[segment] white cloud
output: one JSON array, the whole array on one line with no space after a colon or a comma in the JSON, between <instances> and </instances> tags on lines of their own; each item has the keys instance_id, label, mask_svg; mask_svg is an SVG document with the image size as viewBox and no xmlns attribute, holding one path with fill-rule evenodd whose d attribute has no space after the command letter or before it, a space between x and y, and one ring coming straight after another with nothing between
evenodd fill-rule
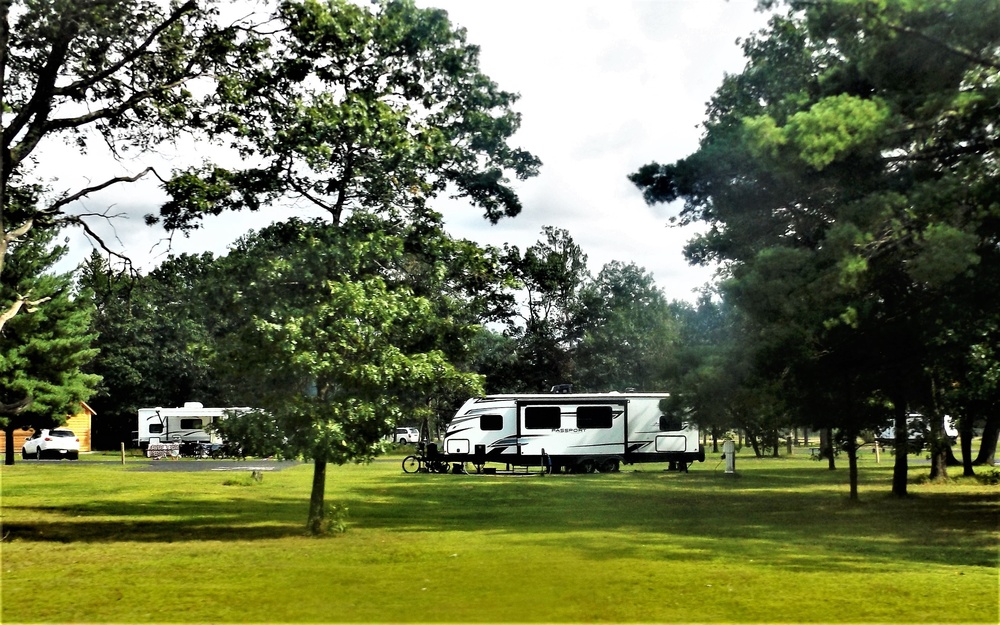
<instances>
[{"instance_id":1,"label":"white cloud","mask_svg":"<svg viewBox=\"0 0 1000 625\"><path fill-rule=\"evenodd\" d=\"M763 27L767 17L755 12L756 0L651 0L626 2L551 0L420 0L420 5L445 8L454 23L467 28L469 41L480 46L482 69L505 89L522 95L516 107L524 121L513 143L534 152L544 163L538 178L516 184L525 207L521 215L492 227L477 209L444 199L439 205L453 234L491 245L513 244L523 249L538 240L542 225L566 228L589 257L592 273L611 260L636 263L653 273L669 298L694 300L692 291L711 278L712 269L687 266L680 250L693 231L667 227L667 219L676 207L648 207L626 176L648 161L670 162L696 151L706 104L725 74L741 71L744 61L735 41ZM149 268L150 251L165 233L141 225L141 214L152 211L158 194L153 184L120 189L87 202L94 210L110 202L134 215L131 220L115 224L122 249ZM175 237L173 251L225 253L228 245L251 228L259 228L286 214L262 213L209 218L189 239ZM87 161L67 152L59 157L61 173L86 171ZM90 250L81 237L74 235L74 264ZM138 162L126 169L140 170Z\"/></svg>"},{"instance_id":2,"label":"white cloud","mask_svg":"<svg viewBox=\"0 0 1000 625\"><path fill-rule=\"evenodd\" d=\"M482 68L506 89L520 93L524 124L514 141L537 154L544 162L539 178L519 185L525 208L519 218L491 227L468 216L469 210L449 203L445 215L455 234L493 244L508 242L524 248L538 240L542 225L565 228L589 256L592 273L609 261L633 262L653 273L669 298L694 300L694 291L712 277L713 269L688 266L681 251L694 229L667 228L668 215L677 208L648 207L625 176L649 161L671 162L696 150L706 104L725 74L741 71L743 56L735 41L762 27L767 17L754 11L755 1L691 0L620 2L515 1L507 2L448 0L427 3L447 9L453 21L467 28L470 41L480 44Z\"/></svg>"}]
</instances>

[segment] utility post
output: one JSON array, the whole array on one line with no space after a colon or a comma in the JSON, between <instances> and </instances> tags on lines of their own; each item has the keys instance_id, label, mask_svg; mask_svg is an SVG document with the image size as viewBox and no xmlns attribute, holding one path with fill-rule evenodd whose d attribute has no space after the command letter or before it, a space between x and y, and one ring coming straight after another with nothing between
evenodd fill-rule
<instances>
[{"instance_id":1,"label":"utility post","mask_svg":"<svg viewBox=\"0 0 1000 625\"><path fill-rule=\"evenodd\" d=\"M735 476L735 444L733 440L727 439L723 445L723 452L726 463L725 475Z\"/></svg>"}]
</instances>

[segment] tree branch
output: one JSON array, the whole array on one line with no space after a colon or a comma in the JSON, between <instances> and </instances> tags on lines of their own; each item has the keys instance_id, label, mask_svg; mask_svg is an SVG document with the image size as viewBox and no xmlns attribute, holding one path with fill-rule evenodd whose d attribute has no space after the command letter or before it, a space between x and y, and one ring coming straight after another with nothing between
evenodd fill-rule
<instances>
[{"instance_id":1,"label":"tree branch","mask_svg":"<svg viewBox=\"0 0 1000 625\"><path fill-rule=\"evenodd\" d=\"M28 232L33 226L33 219L29 219L20 226L9 232L3 232L2 235L4 245L8 244L16 240ZM6 247L3 247L4 251L6 251Z\"/></svg>"},{"instance_id":2,"label":"tree branch","mask_svg":"<svg viewBox=\"0 0 1000 625\"><path fill-rule=\"evenodd\" d=\"M124 55L118 62L111 65L103 71L89 78L55 89L53 95L65 96L91 88L99 82L111 76L125 66L134 61L146 50L152 45L158 35L180 19L183 15L196 9L197 5L196 0L189 0L185 4L177 8L168 16L166 20L152 30L146 39L137 47L128 54Z\"/></svg>"},{"instance_id":3,"label":"tree branch","mask_svg":"<svg viewBox=\"0 0 1000 625\"><path fill-rule=\"evenodd\" d=\"M180 85L191 78L187 76L182 79L150 89L135 93L125 101L114 107L107 107L73 118L62 118L49 120L47 113L43 122L33 124L24 138L11 152L14 161L18 162L33 150L45 135L51 132L79 127L93 122L100 119L110 119L135 108L142 101L155 97L157 91L169 89Z\"/></svg>"},{"instance_id":4,"label":"tree branch","mask_svg":"<svg viewBox=\"0 0 1000 625\"><path fill-rule=\"evenodd\" d=\"M288 176L289 184L292 189L321 209L326 211L335 217L340 214L338 207L333 206L317 197L313 195L291 175ZM337 223L336 218L333 223Z\"/></svg>"},{"instance_id":5,"label":"tree branch","mask_svg":"<svg viewBox=\"0 0 1000 625\"><path fill-rule=\"evenodd\" d=\"M22 412L33 403L33 397L27 396L22 399L12 403L6 404L0 404L0 415L16 415ZM0 328L2 328L5 321L5 319L0 318Z\"/></svg>"},{"instance_id":6,"label":"tree branch","mask_svg":"<svg viewBox=\"0 0 1000 625\"><path fill-rule=\"evenodd\" d=\"M83 218L85 216L69 216L62 219L62 223L79 226L83 229L88 238L97 243L98 247L109 255L114 257L121 261L131 274L132 272L132 262L130 258L120 253L113 250L107 245L102 237L97 234Z\"/></svg>"},{"instance_id":7,"label":"tree branch","mask_svg":"<svg viewBox=\"0 0 1000 625\"><path fill-rule=\"evenodd\" d=\"M50 297L46 297L35 300L29 300L30 291L25 295L18 295L15 301L7 310L0 314L0 331L8 321L18 314L22 308L26 308L27 312L31 313L37 311L37 306L51 299Z\"/></svg>"},{"instance_id":8,"label":"tree branch","mask_svg":"<svg viewBox=\"0 0 1000 625\"><path fill-rule=\"evenodd\" d=\"M911 27L897 24L887 24L888 27L895 32L910 35L916 37L941 48L949 53L963 58L970 62L997 70L1000 70L1000 61L981 56L963 48L958 47Z\"/></svg>"},{"instance_id":9,"label":"tree branch","mask_svg":"<svg viewBox=\"0 0 1000 625\"><path fill-rule=\"evenodd\" d=\"M50 215L58 213L62 207L81 199L91 193L99 191L118 183L125 182L134 182L145 176L148 173L152 172L157 175L153 167L148 167L134 176L121 176L110 179L100 184L85 188L71 195L65 197L57 201L42 211L46 214Z\"/></svg>"},{"instance_id":10,"label":"tree branch","mask_svg":"<svg viewBox=\"0 0 1000 625\"><path fill-rule=\"evenodd\" d=\"M52 41L52 45L43 68L39 73L35 89L30 100L3 131L2 147L5 151L26 126L28 127L27 136L37 134L39 138L44 134L43 128L51 111L52 103L51 101L59 71L65 61L70 43L76 35L76 23L61 31ZM10 150L10 167L16 166L23 157L18 155L21 150ZM27 138L20 143L26 143ZM38 144L36 139L32 144Z\"/></svg>"}]
</instances>

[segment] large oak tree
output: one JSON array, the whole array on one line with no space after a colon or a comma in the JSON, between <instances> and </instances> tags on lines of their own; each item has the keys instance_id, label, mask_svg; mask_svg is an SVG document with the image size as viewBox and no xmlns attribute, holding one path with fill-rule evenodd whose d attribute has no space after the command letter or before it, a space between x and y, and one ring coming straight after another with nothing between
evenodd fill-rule
<instances>
[{"instance_id":1,"label":"large oak tree","mask_svg":"<svg viewBox=\"0 0 1000 625\"><path fill-rule=\"evenodd\" d=\"M232 67L254 65L261 38L243 25L219 26L213 0L163 3L152 0L0 0L0 108L2 112L2 139L0 143L0 268L5 261L8 247L35 227L79 226L105 248L93 227L94 220L110 218L110 207L88 210L75 207L77 201L109 187L135 181L154 172L151 168L135 167L131 161L189 132L205 136L217 130L198 123L214 105L211 85L216 77L228 74ZM60 149L107 155L122 164L120 175L100 170L85 173L90 180L75 187L41 180L38 165L43 152L50 155ZM33 296L23 293L3 310L0 323L17 313Z\"/></svg>"},{"instance_id":2,"label":"large oak tree","mask_svg":"<svg viewBox=\"0 0 1000 625\"><path fill-rule=\"evenodd\" d=\"M417 295L409 282L404 234L376 217L357 215L340 224L290 221L243 238L233 253L219 262L219 270L235 279L228 306L236 315L235 331L220 342L221 355L246 400L270 415L283 452L313 460L314 474L307 525L311 533L323 534L326 509L324 495L327 464L367 461L381 451L381 440L402 417L427 407L426 398L439 394L471 396L482 392L480 376L459 371L448 358L456 335L468 333L460 321L441 314L430 298Z\"/></svg>"}]
</instances>

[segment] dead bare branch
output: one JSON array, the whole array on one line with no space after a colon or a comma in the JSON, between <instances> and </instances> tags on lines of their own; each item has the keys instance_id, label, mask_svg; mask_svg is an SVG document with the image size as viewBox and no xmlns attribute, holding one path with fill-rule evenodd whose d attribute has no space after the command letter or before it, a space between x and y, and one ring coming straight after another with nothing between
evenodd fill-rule
<instances>
[{"instance_id":1,"label":"dead bare branch","mask_svg":"<svg viewBox=\"0 0 1000 625\"><path fill-rule=\"evenodd\" d=\"M100 184L82 189L57 201L50 206L45 208L43 212L49 215L56 214L63 207L87 196L92 193L102 190L116 184L124 182L135 182L144 176L148 173L152 172L156 175L153 167L148 167L134 176L121 176L110 179Z\"/></svg>"},{"instance_id":2,"label":"dead bare branch","mask_svg":"<svg viewBox=\"0 0 1000 625\"><path fill-rule=\"evenodd\" d=\"M33 300L29 299L30 291L24 295L18 294L16 299L7 310L0 314L0 330L2 330L7 321L8 321L18 314L23 307L29 313L36 312L38 305L50 300L50 296Z\"/></svg>"}]
</instances>

